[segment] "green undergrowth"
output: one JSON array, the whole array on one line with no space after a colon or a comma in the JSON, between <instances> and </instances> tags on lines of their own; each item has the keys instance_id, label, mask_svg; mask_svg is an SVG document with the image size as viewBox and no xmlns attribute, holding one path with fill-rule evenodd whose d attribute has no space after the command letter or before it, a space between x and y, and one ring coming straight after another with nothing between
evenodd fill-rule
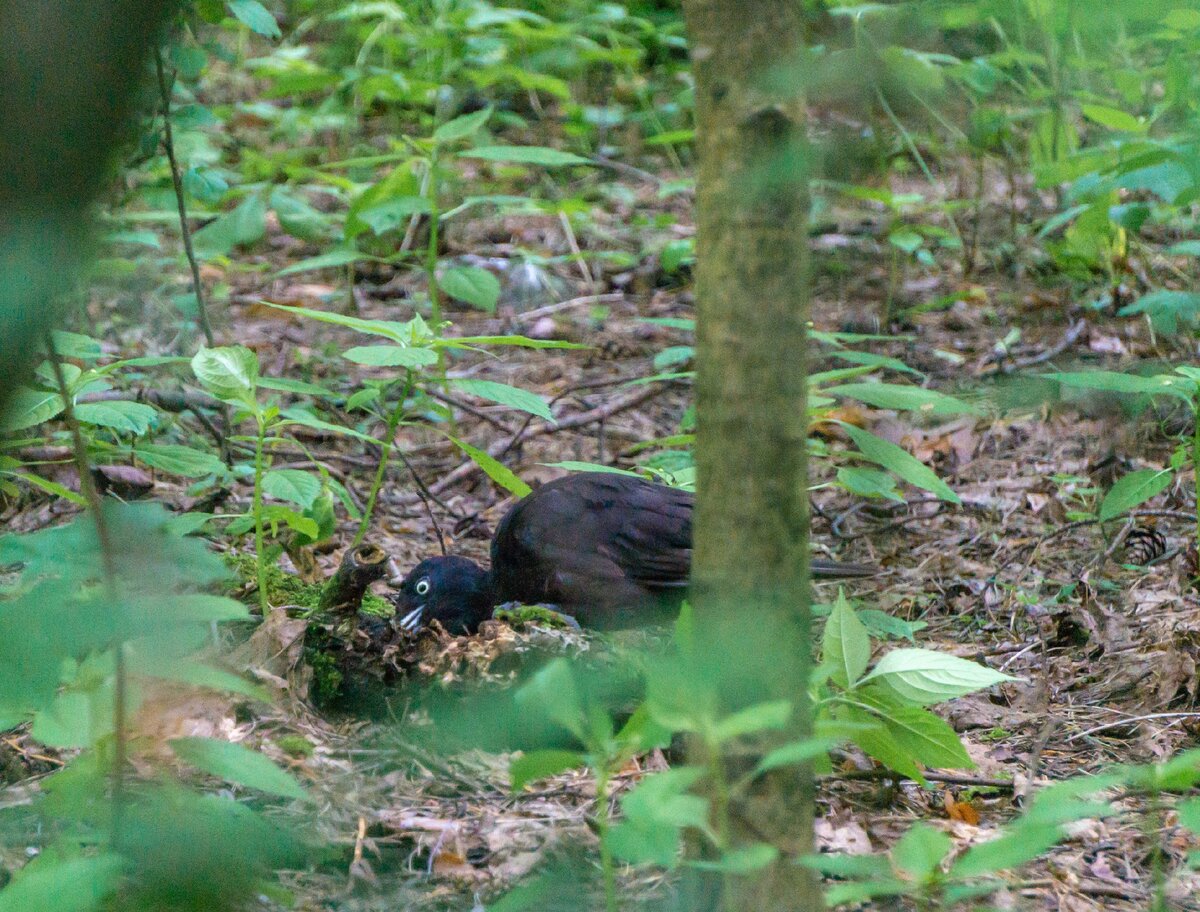
<instances>
[{"instance_id":1,"label":"green undergrowth","mask_svg":"<svg viewBox=\"0 0 1200 912\"><path fill-rule=\"evenodd\" d=\"M573 625L566 620L563 615L542 605L520 605L513 608L497 609L494 614L495 619L503 622L516 629L522 629L528 626L534 625L557 629L573 629Z\"/></svg>"},{"instance_id":2,"label":"green undergrowth","mask_svg":"<svg viewBox=\"0 0 1200 912\"><path fill-rule=\"evenodd\" d=\"M304 616L313 616L317 610L324 584L308 584L293 574L288 573L272 562L265 567L268 602L273 605L293 605L304 609ZM254 555L249 553L226 553L225 560L236 576L235 589L256 585L256 565ZM359 611L364 614L389 619L394 613L394 606L384 598L372 592L366 592Z\"/></svg>"}]
</instances>

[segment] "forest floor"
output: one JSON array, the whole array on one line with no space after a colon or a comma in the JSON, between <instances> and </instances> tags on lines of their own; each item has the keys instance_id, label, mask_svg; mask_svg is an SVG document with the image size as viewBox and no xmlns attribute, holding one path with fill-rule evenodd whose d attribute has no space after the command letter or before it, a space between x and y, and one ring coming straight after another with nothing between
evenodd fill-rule
<instances>
[{"instance_id":1,"label":"forest floor","mask_svg":"<svg viewBox=\"0 0 1200 912\"><path fill-rule=\"evenodd\" d=\"M1163 759L1192 742L1200 722L1195 706L1200 635L1200 601L1186 589L1186 544L1195 529L1188 492L1171 487L1137 514L1130 543L1164 535L1166 556L1150 566L1129 565L1124 528L1070 520L1127 468L1165 465L1180 431L1170 412L1132 414L1102 395L1057 402L1028 374L1178 356L1143 323L1085 307L1076 284L1014 254L1007 207L1015 201L1026 224L1043 204L1026 186L1010 192L998 176L980 228L978 269L965 279L956 260L893 277L885 221L845 212L816 235L815 328L873 333L889 292L897 319L858 347L897 358L928 376L930 386L980 402L982 415L914 423L912 415L854 406L840 415L904 446L935 469L963 499L960 507L913 492L906 504L861 501L829 486L814 491L813 535L819 554L879 564L882 574L848 587L859 603L924 625L918 643L980 661L1018 680L938 707L960 734L978 768L936 778L928 789L881 776L866 759L849 751L819 787L818 838L821 850L855 853L884 851L917 819L941 828L962 848L988 839L1039 785L1119 763ZM337 849L322 865L286 877L299 909L480 909L556 851L595 840L586 823L594 802L590 777L573 771L510 793L505 755L478 751L452 756L423 751L409 735L424 723L406 692L416 681L393 681L382 715L316 714L298 694L296 631L280 624L274 653L242 656L292 696L266 708L211 695L142 707L143 732L221 735L255 745L290 767L317 796L317 835ZM628 383L656 373L655 356L692 341L690 333L643 320L693 317L691 292L647 256L636 268L585 274L569 259L573 243L556 217L519 217L469 220L447 240L449 252L495 269L510 282L517 247L565 257L551 296L522 313L503 302L498 315L454 310L451 334L490 335L513 331L585 343L586 351L507 351L452 360L450 372L511 383L550 399L558 426L523 422L501 407L454 401L460 434L534 484L562 473L543 464L574 460L633 466L638 443L677 434L691 398L687 382ZM267 375L343 379L349 366L329 353L356 343L350 333L264 307L258 301L344 309L346 289L305 276L265 281L263 272L312 253L279 234L227 273L206 266L206 278L231 282L229 301L216 304L218 339L255 348ZM427 511L405 466L395 464L370 537L406 568L439 551L433 515L448 549L485 561L490 532L511 502L438 435L406 428L398 443L434 501ZM1146 908L1155 844L1176 862L1199 847L1180 827L1147 834L1133 813L1088 822L1011 883L1011 906L1070 910ZM687 196L660 199L654 183L602 175L622 190L596 211L594 235L577 239L586 253L602 245L640 252L649 245L640 228L669 206L679 220L669 234L688 234ZM424 281L410 272L361 272L353 296L361 317L409 319ZM313 431L304 443L361 499L370 485L374 455ZM444 642L453 659L434 664L442 684L510 647ZM3 523L15 531L52 523L61 507L39 500L10 510ZM122 339L123 356L154 352L170 333L145 323L146 337ZM618 778L613 802L643 773L667 762L657 753L629 766ZM626 872L630 896L653 896L666 887L660 877ZM1195 877L1169 886L1176 908L1200 908ZM356 529L347 521L319 565L329 573ZM31 743L17 736L8 743L30 768L51 769ZM184 505L187 492L159 479L151 497ZM95 300L90 315L97 326L112 325L108 301ZM298 734L315 749L289 755L285 736ZM954 293L960 302L923 312L920 304ZM813 460L815 482L832 477L830 465ZM810 369L834 365L818 347ZM823 584L818 602L836 593Z\"/></svg>"}]
</instances>

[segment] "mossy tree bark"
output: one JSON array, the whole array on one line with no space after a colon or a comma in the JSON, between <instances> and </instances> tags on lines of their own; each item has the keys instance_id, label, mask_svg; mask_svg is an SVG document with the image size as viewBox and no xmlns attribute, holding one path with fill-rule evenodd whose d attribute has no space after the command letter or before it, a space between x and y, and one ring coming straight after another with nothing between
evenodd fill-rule
<instances>
[{"instance_id":1,"label":"mossy tree bark","mask_svg":"<svg viewBox=\"0 0 1200 912\"><path fill-rule=\"evenodd\" d=\"M808 204L803 104L786 71L799 63L804 34L802 2L775 0L683 0L695 76L699 163L697 199L698 492L693 572L696 624L726 711L766 700L787 699L795 706L787 738L807 735L810 715L806 689L810 650L807 530L805 329L808 310L806 224ZM769 842L781 851L778 862L749 876L692 882L687 899L695 908L753 910L815 910L822 907L814 879L793 861L812 850L812 775L808 768L787 767L760 778L747 796L733 796L728 815L730 846ZM721 760L734 778L756 759L727 753Z\"/></svg>"}]
</instances>

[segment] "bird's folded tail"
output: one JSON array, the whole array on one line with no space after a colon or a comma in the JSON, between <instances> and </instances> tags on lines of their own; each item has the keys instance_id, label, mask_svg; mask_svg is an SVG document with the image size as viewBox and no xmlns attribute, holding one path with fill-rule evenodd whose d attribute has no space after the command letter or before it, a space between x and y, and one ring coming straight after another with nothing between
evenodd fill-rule
<instances>
[{"instance_id":1,"label":"bird's folded tail","mask_svg":"<svg viewBox=\"0 0 1200 912\"><path fill-rule=\"evenodd\" d=\"M810 565L811 576L816 579L840 579L868 577L877 575L880 571L879 567L857 563L849 563L817 558L812 558Z\"/></svg>"}]
</instances>

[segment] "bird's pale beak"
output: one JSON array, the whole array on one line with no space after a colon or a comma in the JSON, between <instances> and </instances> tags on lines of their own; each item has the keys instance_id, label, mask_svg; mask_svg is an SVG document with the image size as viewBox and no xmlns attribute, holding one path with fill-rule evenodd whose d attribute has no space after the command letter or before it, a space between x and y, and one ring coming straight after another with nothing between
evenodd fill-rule
<instances>
[{"instance_id":1,"label":"bird's pale beak","mask_svg":"<svg viewBox=\"0 0 1200 912\"><path fill-rule=\"evenodd\" d=\"M420 627L426 605L420 605L400 619L399 626L406 631L412 632Z\"/></svg>"}]
</instances>

